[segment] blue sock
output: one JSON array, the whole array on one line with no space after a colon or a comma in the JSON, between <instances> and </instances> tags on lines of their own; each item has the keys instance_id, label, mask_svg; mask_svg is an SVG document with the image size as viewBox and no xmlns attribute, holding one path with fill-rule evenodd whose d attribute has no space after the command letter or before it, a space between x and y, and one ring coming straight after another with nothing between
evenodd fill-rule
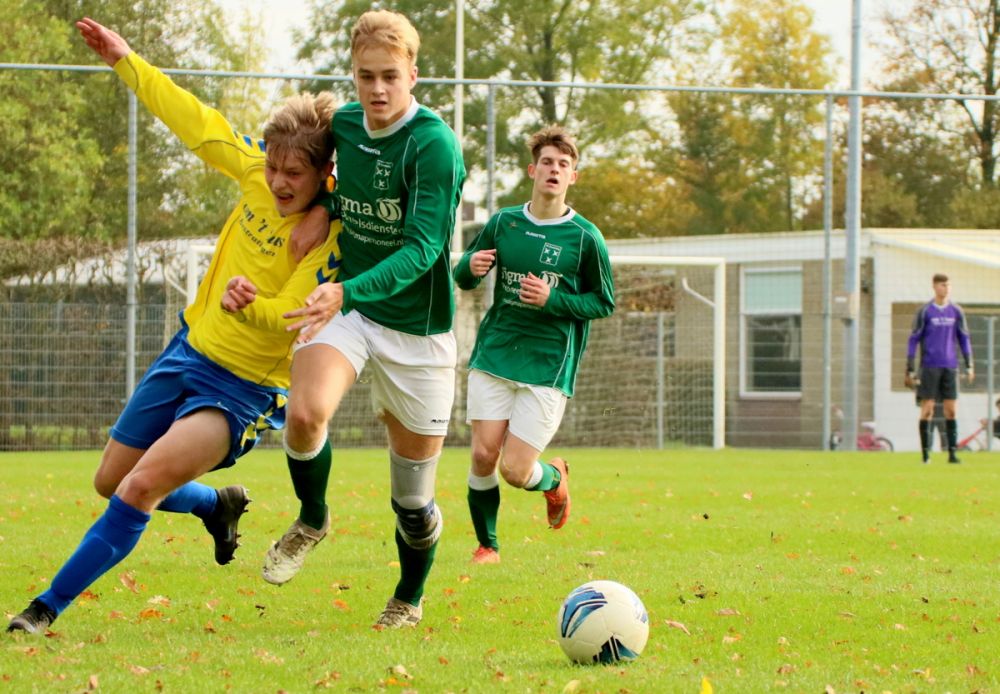
<instances>
[{"instance_id":1,"label":"blue sock","mask_svg":"<svg viewBox=\"0 0 1000 694\"><path fill-rule=\"evenodd\" d=\"M216 489L197 482L188 482L172 492L162 500L156 510L177 513L190 513L202 519L206 518L214 511L218 497Z\"/></svg>"},{"instance_id":2,"label":"blue sock","mask_svg":"<svg viewBox=\"0 0 1000 694\"><path fill-rule=\"evenodd\" d=\"M105 512L88 530L77 549L55 576L49 589L37 598L54 611L59 614L92 583L127 556L135 546L149 521L150 515L138 510L122 501L117 495L113 495Z\"/></svg>"}]
</instances>

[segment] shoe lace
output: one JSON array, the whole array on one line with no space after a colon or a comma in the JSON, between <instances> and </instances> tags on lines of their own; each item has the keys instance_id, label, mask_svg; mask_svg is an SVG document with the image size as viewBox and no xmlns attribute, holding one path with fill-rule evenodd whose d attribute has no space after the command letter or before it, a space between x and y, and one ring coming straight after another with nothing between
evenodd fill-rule
<instances>
[{"instance_id":1,"label":"shoe lace","mask_svg":"<svg viewBox=\"0 0 1000 694\"><path fill-rule=\"evenodd\" d=\"M413 608L407 604L400 602L392 601L386 605L380 618L379 623L384 624L389 624L407 620L411 615Z\"/></svg>"},{"instance_id":2,"label":"shoe lace","mask_svg":"<svg viewBox=\"0 0 1000 694\"><path fill-rule=\"evenodd\" d=\"M300 528L296 528L293 534L285 536L279 544L282 551L286 554L294 556L307 549L309 545L316 541L309 536Z\"/></svg>"}]
</instances>

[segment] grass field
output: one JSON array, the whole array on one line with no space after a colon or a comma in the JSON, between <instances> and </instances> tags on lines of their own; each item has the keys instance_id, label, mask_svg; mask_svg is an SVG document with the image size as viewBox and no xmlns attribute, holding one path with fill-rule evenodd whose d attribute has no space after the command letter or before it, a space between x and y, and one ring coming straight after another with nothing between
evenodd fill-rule
<instances>
[{"instance_id":1,"label":"grass field","mask_svg":"<svg viewBox=\"0 0 1000 694\"><path fill-rule=\"evenodd\" d=\"M963 466L919 465L917 454L721 451L562 450L572 465L573 516L558 533L545 528L543 497L504 487L500 526L502 565L473 567L468 560L475 543L465 506L466 450L447 450L439 468L438 499L445 515L445 531L427 590L424 620L416 630L377 632L369 628L397 581L385 453L377 451L337 450L330 494L333 528L295 580L279 589L258 578L263 552L291 521L296 508L279 451L256 451L236 467L204 478L215 486L239 482L249 486L254 502L241 527L244 543L229 567L214 565L210 540L194 517L157 513L136 550L62 615L47 638L5 634L0 652L0 691L311 692L315 690L413 692L700 692L706 679L715 692L1000 692L1000 516L1000 454L967 454ZM105 504L89 487L98 453L0 454L0 602L8 619L42 590ZM556 644L555 617L563 598L573 587L593 577L621 581L638 592L650 613L650 641L641 659L626 666L572 666Z\"/></svg>"}]
</instances>

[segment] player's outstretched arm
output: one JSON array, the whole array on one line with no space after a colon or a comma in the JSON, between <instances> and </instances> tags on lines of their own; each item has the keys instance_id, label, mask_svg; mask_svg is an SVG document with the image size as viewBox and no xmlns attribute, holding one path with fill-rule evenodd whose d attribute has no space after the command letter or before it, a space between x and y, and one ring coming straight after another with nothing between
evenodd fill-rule
<instances>
[{"instance_id":1,"label":"player's outstretched arm","mask_svg":"<svg viewBox=\"0 0 1000 694\"><path fill-rule=\"evenodd\" d=\"M120 35L88 17L84 18L76 22L76 26L87 45L105 61L111 68L122 58L132 51L127 43Z\"/></svg>"}]
</instances>

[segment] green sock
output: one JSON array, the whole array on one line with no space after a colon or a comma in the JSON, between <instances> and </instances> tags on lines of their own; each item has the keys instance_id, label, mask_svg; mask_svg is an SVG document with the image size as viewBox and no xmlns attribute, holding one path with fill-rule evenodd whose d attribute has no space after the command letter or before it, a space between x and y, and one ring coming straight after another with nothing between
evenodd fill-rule
<instances>
[{"instance_id":1,"label":"green sock","mask_svg":"<svg viewBox=\"0 0 1000 694\"><path fill-rule=\"evenodd\" d=\"M326 494L329 475L332 464L332 450L328 438L313 459L299 460L286 454L288 466L295 493L301 504L299 518L305 524L317 530L322 528L325 522L327 513Z\"/></svg>"},{"instance_id":2,"label":"green sock","mask_svg":"<svg viewBox=\"0 0 1000 694\"><path fill-rule=\"evenodd\" d=\"M397 528L395 538L400 564L400 579L394 592L394 598L409 603L415 606L419 605L424 591L424 584L432 566L438 545L437 541L427 549L421 550L415 549L406 544Z\"/></svg>"},{"instance_id":3,"label":"green sock","mask_svg":"<svg viewBox=\"0 0 1000 694\"><path fill-rule=\"evenodd\" d=\"M496 531L500 499L499 485L489 489L479 490L468 487L468 502L471 518L477 539L481 546L499 550Z\"/></svg>"},{"instance_id":4,"label":"green sock","mask_svg":"<svg viewBox=\"0 0 1000 694\"><path fill-rule=\"evenodd\" d=\"M559 471L550 464L538 461L542 471L542 477L539 483L526 489L529 491L547 491L557 488L561 479L561 475Z\"/></svg>"}]
</instances>

